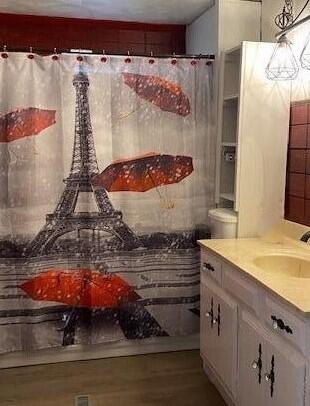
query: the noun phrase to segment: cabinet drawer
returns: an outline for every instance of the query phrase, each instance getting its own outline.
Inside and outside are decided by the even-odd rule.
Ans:
[[[209,276],[219,283],[221,286],[222,280],[222,268],[221,261],[217,259],[206,251],[202,250],[201,253],[201,276],[205,275]]]
[[[267,296],[265,301],[264,320],[268,327],[273,330],[273,332],[286,339],[297,346],[304,354],[306,351],[306,323],[292,312],[286,309],[283,304]]]
[[[246,279],[240,272],[235,270],[231,267],[229,265],[223,264],[222,269],[222,278],[223,288],[230,292],[234,296],[240,300],[252,310],[259,316],[261,307],[261,304],[259,292],[259,288]]]

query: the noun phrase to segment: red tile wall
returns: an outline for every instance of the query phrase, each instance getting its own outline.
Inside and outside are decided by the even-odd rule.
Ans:
[[[0,48],[5,44],[12,49],[33,47],[35,53],[36,48],[51,54],[56,47],[59,52],[72,48],[91,49],[100,53],[104,48],[106,53],[115,54],[122,53],[127,54],[127,50],[132,54],[143,54],[152,52],[157,55],[177,53],[175,54],[185,54],[185,34],[186,26],[180,25],[144,24],[140,23],[82,19],[6,14],[0,14]]]
[[[290,129],[288,154],[285,211],[285,219],[310,226],[310,100],[291,104],[290,121]]]

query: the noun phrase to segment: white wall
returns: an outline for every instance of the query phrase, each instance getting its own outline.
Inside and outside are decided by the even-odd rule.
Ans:
[[[187,26],[186,39],[186,49],[188,54],[217,54],[218,50],[218,10],[219,12],[218,2],[214,6],[209,9],[191,24]]]
[[[279,28],[275,26],[274,20],[275,16],[281,12],[284,4],[284,0],[262,0],[262,37],[263,41],[270,42],[274,42],[275,38],[275,34],[279,31]],[[294,0],[294,10],[295,16],[305,3],[305,0]]]
[[[237,46],[243,41],[260,41],[261,33],[261,4],[257,2],[241,0],[219,0],[219,43],[220,51],[228,50]]]
[[[214,6],[209,9],[195,21],[187,27],[186,43],[187,47],[187,53],[191,54],[210,53],[218,54],[222,51],[238,46],[243,40],[252,41],[260,41],[260,35],[261,4],[256,2],[243,0],[216,0]]]

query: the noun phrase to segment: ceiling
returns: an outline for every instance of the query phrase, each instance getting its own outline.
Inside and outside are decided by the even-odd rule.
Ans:
[[[215,0],[0,0],[0,13],[8,13],[38,15],[81,18],[144,22],[147,23],[159,23],[186,24],[191,22],[213,4]]]

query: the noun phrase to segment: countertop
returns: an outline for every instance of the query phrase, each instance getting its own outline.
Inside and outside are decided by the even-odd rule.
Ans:
[[[243,239],[234,239],[202,240],[199,241],[200,246],[207,249],[241,271],[253,278],[258,282],[278,295],[287,302],[292,305],[306,316],[310,316],[310,271],[309,277],[301,278],[278,274],[269,270],[265,271],[254,263],[255,258],[266,255],[282,255],[300,258],[310,262],[310,246],[304,243],[282,236],[278,238],[268,239],[259,238]]]

